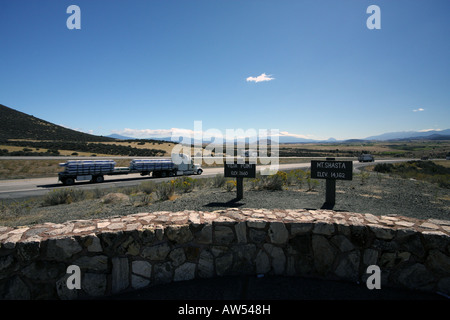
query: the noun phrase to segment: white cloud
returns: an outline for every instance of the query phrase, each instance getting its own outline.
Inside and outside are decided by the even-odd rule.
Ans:
[[[318,139],[312,135],[303,135],[299,134],[291,133],[285,131],[281,131],[279,135],[280,136],[287,136],[299,138],[308,139]]]
[[[264,73],[262,73],[262,74],[256,77],[250,77],[246,78],[246,81],[249,82],[254,82],[256,83],[266,81],[270,81],[274,79],[274,78],[271,77],[271,75],[267,75]]]
[[[193,136],[195,132],[193,130],[176,128],[166,129],[134,129],[126,128],[122,130],[113,130],[110,132],[117,134],[135,138],[163,137],[180,136]]]
[[[426,109],[420,108],[416,109],[414,109],[413,112],[421,112],[425,110]]]
[[[166,129],[136,129],[126,128],[122,130],[113,130],[110,132],[129,137],[141,139],[156,137],[163,138],[174,138],[177,142],[179,137],[193,137],[191,138],[203,137],[203,139],[220,138],[225,141],[227,138],[227,134],[226,130],[221,131],[219,130],[211,130],[196,131],[189,129],[176,128]],[[323,139],[310,134],[305,135],[275,130],[276,131],[269,130],[265,133],[263,133],[258,130],[254,130],[250,129],[248,130],[232,129],[235,130],[233,138],[239,139],[248,138],[255,138],[262,134],[267,134],[268,137],[286,137],[288,136],[297,138],[321,140]]]
[[[418,130],[418,132],[422,132],[437,131],[442,131],[442,129],[421,129],[423,130]]]

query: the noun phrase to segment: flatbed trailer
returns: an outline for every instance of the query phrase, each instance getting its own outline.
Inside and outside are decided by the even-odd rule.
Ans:
[[[183,156],[185,161],[178,164],[169,159],[133,159],[130,163],[129,167],[115,167],[115,161],[111,160],[70,160],[64,163],[60,163],[60,166],[65,167],[64,171],[58,173],[58,180],[65,185],[71,185],[78,181],[89,181],[93,183],[100,183],[104,181],[104,176],[127,175],[127,174],[138,173],[142,176],[148,175],[154,177],[162,177],[182,175],[202,174],[203,170],[199,165],[195,165],[189,156]]]

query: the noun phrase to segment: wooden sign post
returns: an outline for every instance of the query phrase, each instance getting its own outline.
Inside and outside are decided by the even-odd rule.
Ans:
[[[237,198],[238,200],[243,199],[243,178],[256,178],[256,164],[244,163],[246,164],[228,164],[226,163],[224,167],[224,176],[229,177],[236,178],[236,182]]]
[[[311,178],[318,179],[326,179],[326,191],[325,204],[332,207],[335,203],[336,185],[336,180],[352,180],[353,168],[353,161],[336,161],[335,158],[326,158],[326,161],[316,160],[311,160]]]

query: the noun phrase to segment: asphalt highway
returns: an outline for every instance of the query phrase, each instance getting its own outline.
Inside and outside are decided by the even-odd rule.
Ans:
[[[54,189],[61,188],[68,188],[58,181],[56,172],[54,177],[22,179],[0,180],[0,200],[5,199],[17,199],[41,196]],[[104,182],[99,184],[87,182],[77,182],[70,188],[79,188],[88,189],[103,188],[126,187],[139,185],[142,182],[150,180],[156,182],[173,179],[173,177],[161,178],[155,178],[138,174],[130,174],[118,176],[104,176]],[[194,175],[191,177],[200,178],[211,177],[224,172],[223,167],[215,167],[211,168],[204,168],[203,174],[199,176]],[[279,164],[279,170],[306,169],[310,167],[310,162],[306,163],[299,163]],[[384,159],[380,160],[375,160],[375,163],[388,163],[414,160],[412,159]],[[374,164],[373,162],[361,163],[357,161],[353,161],[353,167],[355,171],[362,166]],[[263,170],[270,165],[258,165],[257,171]]]

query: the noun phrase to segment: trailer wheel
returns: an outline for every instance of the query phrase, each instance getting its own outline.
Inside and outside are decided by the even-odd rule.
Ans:
[[[62,181],[64,185],[69,186],[69,185],[73,185],[75,181],[74,179],[69,177],[70,178],[67,178]]]
[[[99,176],[94,176],[92,182],[97,183],[102,183],[104,181],[104,177],[101,175],[97,175]]]
[[[161,177],[166,177],[167,176],[167,172],[166,171],[162,171],[161,173]]]

